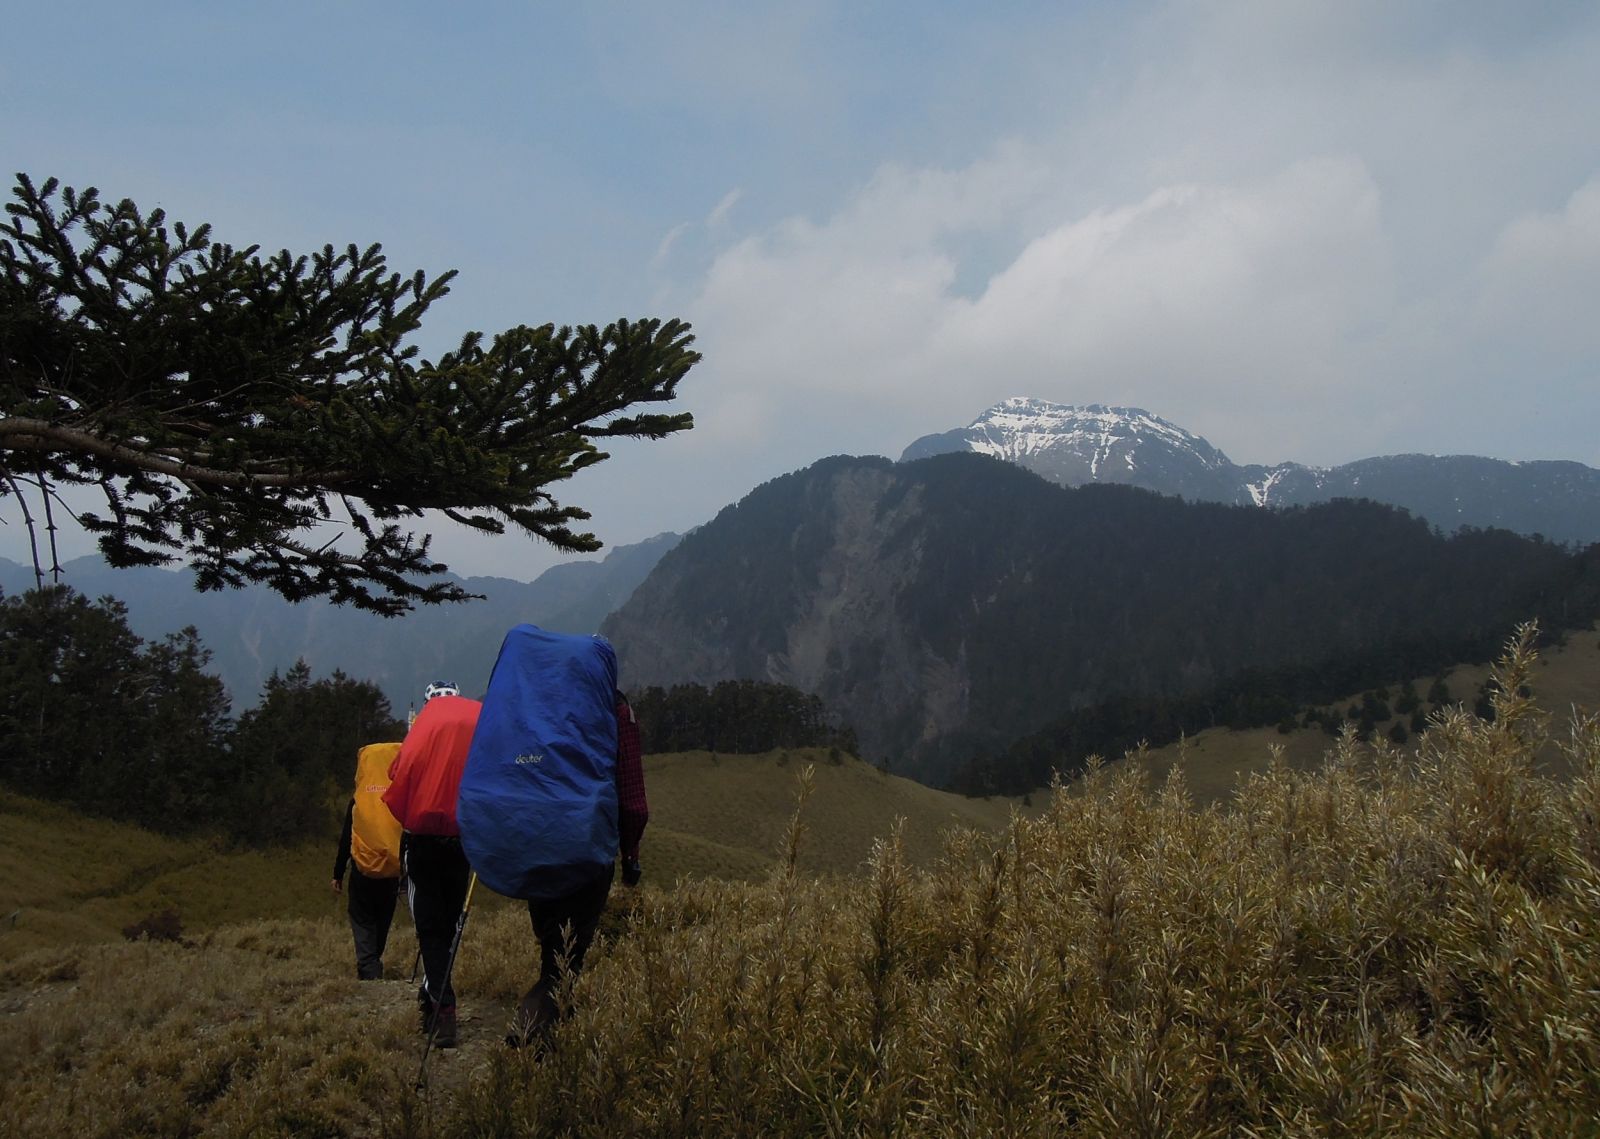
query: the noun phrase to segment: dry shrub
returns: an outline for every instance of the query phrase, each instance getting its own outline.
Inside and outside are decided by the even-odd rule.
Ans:
[[[391,1129],[386,1122],[409,1087],[391,1056],[415,1057],[411,1029],[415,1016],[404,1004],[405,986],[362,987],[351,977],[349,934],[332,922],[258,923],[203,935],[193,944],[149,940],[73,948],[71,970],[58,969],[53,952],[18,961],[7,972],[15,984],[0,1001],[0,1134],[45,1136],[195,1135],[199,1134],[318,1135],[377,1134]]]
[[[183,929],[180,917],[176,909],[169,907],[158,912],[154,912],[139,920],[124,926],[121,931],[124,938],[130,941],[145,940],[176,942],[181,941]]]

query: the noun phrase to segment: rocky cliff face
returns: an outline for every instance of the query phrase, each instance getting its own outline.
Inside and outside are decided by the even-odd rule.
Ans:
[[[815,478],[796,475],[777,481],[724,512],[666,557],[604,629],[617,646],[625,686],[713,683],[729,679],[759,679],[818,694],[877,746],[888,736],[877,728],[886,708],[895,723],[915,724],[917,737],[937,736],[966,719],[966,679],[961,662],[931,655],[917,627],[901,618],[901,593],[927,572],[923,493],[882,460],[827,461]]]

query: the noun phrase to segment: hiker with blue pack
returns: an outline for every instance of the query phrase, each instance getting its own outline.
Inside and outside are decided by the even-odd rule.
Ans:
[[[632,888],[640,881],[639,845],[648,818],[637,721],[618,687],[615,653],[604,637],[557,634],[524,623],[508,632],[490,679],[460,785],[457,812],[463,847],[479,880],[499,894],[525,900],[541,956],[540,977],[521,1001],[507,1042],[515,1046],[542,1042],[559,1015],[557,996],[567,973],[577,974],[596,931],[614,880],[620,853],[623,882]]]

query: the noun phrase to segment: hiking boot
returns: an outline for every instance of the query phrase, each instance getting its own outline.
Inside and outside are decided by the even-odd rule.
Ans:
[[[504,1040],[508,1048],[525,1052],[535,1062],[543,1061],[551,1049],[551,1039],[548,1029],[529,1029],[525,1031],[514,1025],[506,1034]]]
[[[510,1048],[516,1050],[524,1050],[536,1061],[543,1060],[551,1046],[551,1026],[536,1024],[519,1016],[514,1018],[504,1038],[505,1044]]]
[[[457,1009],[453,1004],[438,1008],[436,1015],[436,1024],[434,1028],[434,1044],[440,1048],[454,1048],[457,1044]]]
[[[536,1059],[542,1059],[549,1043],[550,1025],[540,1017],[541,1001],[538,987],[528,992],[520,1002],[505,1038],[505,1044],[514,1049],[529,1048]]]

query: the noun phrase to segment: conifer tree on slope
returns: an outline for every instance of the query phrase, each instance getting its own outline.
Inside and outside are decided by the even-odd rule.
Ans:
[[[616,436],[659,438],[693,426],[689,413],[638,412],[638,405],[667,403],[698,357],[687,323],[649,319],[575,328],[519,325],[489,338],[470,331],[455,350],[429,362],[407,341],[455,275],[390,274],[379,245],[266,257],[212,240],[207,224],[192,229],[125,200],[109,206],[92,187],[80,192],[19,174],[0,232],[0,519],[22,522],[32,540],[36,575],[57,568],[54,541],[65,486],[92,486],[105,507],[78,515],[111,565],[131,566],[190,561],[201,590],[263,582],[291,601],[318,596],[387,614],[468,596],[410,527],[426,508],[493,535],[511,528],[575,552],[600,548],[594,535],[573,529],[589,512],[557,501],[550,488],[606,456],[595,441]]]

